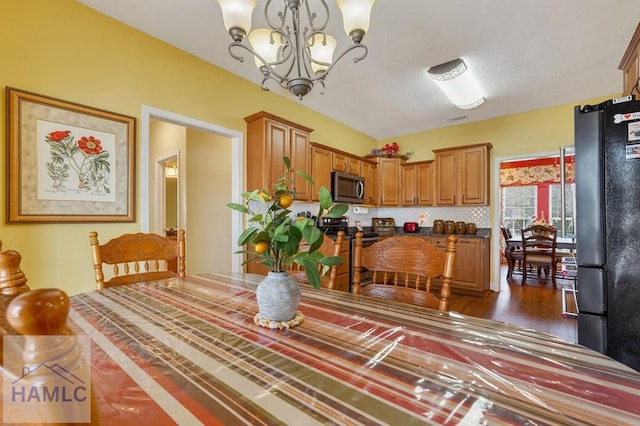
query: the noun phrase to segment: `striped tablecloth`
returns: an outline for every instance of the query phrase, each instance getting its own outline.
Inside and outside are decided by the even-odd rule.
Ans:
[[[92,382],[105,424],[194,425],[274,424],[291,425],[324,424],[384,424],[408,426],[412,424],[533,425],[582,424],[607,425],[640,425],[640,374],[603,355],[552,336],[498,322],[439,312],[333,291],[303,287],[301,309],[305,316],[304,323],[291,329],[271,330],[255,326],[253,318],[256,311],[255,288],[261,276],[234,274],[204,274],[191,277],[124,286],[73,296],[70,319],[77,332],[92,337]]]

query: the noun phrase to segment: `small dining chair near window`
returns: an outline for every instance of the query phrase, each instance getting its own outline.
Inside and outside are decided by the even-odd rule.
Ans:
[[[382,239],[367,247],[362,246],[362,233],[356,233],[353,261],[354,267],[353,293],[387,299],[426,307],[443,311],[449,311],[450,290],[455,268],[457,238],[454,234],[448,237],[445,252],[428,242],[426,238],[413,236],[394,236]],[[372,283],[361,283],[361,275],[362,267],[373,272]],[[439,277],[440,295],[432,293],[433,280]]]
[[[345,234],[344,231],[339,231],[334,239],[324,234],[322,245],[317,251],[324,256],[341,256],[342,246]],[[321,279],[321,286],[327,288],[332,289],[336,289],[336,281],[339,269],[342,265],[333,265],[329,267],[329,271]],[[290,275],[294,277],[299,283],[309,284],[306,272],[302,266],[294,263],[288,270]],[[322,265],[319,265],[319,272],[321,273]]]
[[[98,233],[94,231],[89,233],[91,250],[96,282],[98,289],[139,282],[185,276],[185,231],[180,229],[176,240],[152,233],[143,233],[125,234],[115,238],[102,245],[98,242]],[[111,266],[111,270],[107,271],[102,267],[106,264]]]
[[[512,274],[516,272],[520,273],[522,268],[522,258],[523,260],[522,248],[513,246],[509,247],[507,243],[508,239],[512,238],[512,234],[510,229],[502,225],[500,226],[503,238],[504,250],[504,255],[507,261],[508,267],[506,278],[509,282],[512,278]]]
[[[556,257],[557,229],[541,225],[535,224],[521,230],[523,255],[522,282],[522,286],[526,283],[528,270],[530,272],[529,266],[538,271],[539,276],[544,272],[547,279],[550,278],[555,288],[556,284],[557,261]]]

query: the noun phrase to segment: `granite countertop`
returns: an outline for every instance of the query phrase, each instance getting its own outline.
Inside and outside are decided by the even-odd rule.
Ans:
[[[420,227],[418,232],[414,233],[410,233],[404,232],[403,227],[396,227],[396,231],[395,235],[422,236],[440,236],[445,237],[449,234],[433,234],[433,227]],[[459,237],[470,238],[477,238],[486,239],[491,238],[491,228],[478,228],[476,234],[472,235],[464,234],[455,234]],[[371,233],[374,231],[369,227],[365,227],[363,231],[366,233]],[[355,230],[349,234],[355,235]]]
[[[419,232],[415,233],[405,233],[402,227],[396,227],[396,235],[424,236],[441,236],[445,237],[449,234],[435,234],[432,227],[420,227]],[[455,234],[459,237],[472,238],[491,238],[491,228],[478,228],[476,234],[471,235],[467,234]]]

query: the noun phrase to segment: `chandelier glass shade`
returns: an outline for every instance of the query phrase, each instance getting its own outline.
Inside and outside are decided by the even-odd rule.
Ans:
[[[461,109],[471,109],[482,105],[485,101],[480,88],[475,77],[462,59],[459,58],[452,61],[429,68],[427,71],[429,75],[455,106]]]
[[[337,40],[325,31],[329,20],[329,9],[325,0],[318,0],[313,2],[320,10],[311,10],[310,0],[267,0],[264,9],[265,20],[268,28],[261,28],[251,31],[251,16],[258,0],[217,0],[222,10],[224,24],[233,41],[229,46],[229,53],[236,60],[244,63],[244,57],[236,52],[240,49],[250,53],[263,76],[262,89],[269,90],[267,83],[272,80],[301,99],[310,92],[315,84],[320,84],[324,94],[325,80],[333,66],[348,53],[357,49],[361,50],[360,54],[354,57],[354,63],[367,57],[368,48],[361,42],[369,28],[371,10],[376,0],[335,0],[342,13],[345,31],[353,43],[336,56]]]

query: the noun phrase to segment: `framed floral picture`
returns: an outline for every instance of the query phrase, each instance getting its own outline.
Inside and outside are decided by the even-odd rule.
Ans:
[[[7,223],[134,222],[135,216],[135,118],[13,88],[7,86]]]

